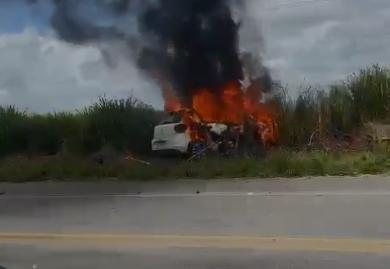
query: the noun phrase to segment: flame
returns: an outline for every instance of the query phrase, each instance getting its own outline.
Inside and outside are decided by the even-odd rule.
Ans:
[[[163,90],[163,97],[165,101],[165,111],[170,112],[178,112],[185,108],[183,107],[181,102],[174,92],[171,88],[168,87]]]
[[[276,121],[276,114],[275,110],[270,103],[263,103],[259,101],[263,98],[263,93],[260,81],[253,81],[251,85],[246,89],[244,99],[244,108],[247,115],[257,124],[258,128],[258,138],[262,141],[265,146],[269,146],[277,144],[279,137],[279,132],[278,125]]]
[[[270,107],[264,104],[258,104],[256,111],[252,115],[258,127],[258,136],[261,140],[265,146],[270,147],[268,146],[276,145],[279,139],[279,134],[278,125],[275,119],[275,115]]]
[[[188,107],[181,102],[172,89],[168,88],[163,91],[163,96],[165,100],[165,107],[166,111],[180,114],[184,123],[188,126],[190,136],[192,141],[205,141],[207,138],[203,128],[205,124],[214,123],[222,123],[227,125],[242,126],[247,119],[257,126],[257,138],[267,147],[276,144],[279,138],[278,127],[275,119],[276,117],[274,112],[270,105],[265,103],[260,102],[263,94],[260,86],[256,83],[254,83],[244,91],[238,82],[232,82],[227,84],[218,91],[214,91],[211,89],[201,89],[195,90],[192,96],[192,106]]]
[[[222,123],[232,125],[238,125],[242,123],[244,118],[243,107],[243,99],[242,92],[238,84],[231,83],[222,88],[219,95],[215,94],[209,89],[201,89],[196,91],[192,98],[192,108],[197,112],[201,119],[205,123]]]

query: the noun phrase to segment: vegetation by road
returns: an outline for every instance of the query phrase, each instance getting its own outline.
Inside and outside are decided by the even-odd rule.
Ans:
[[[194,162],[176,162],[172,165],[152,164],[152,167],[123,159],[129,153],[148,159],[150,155],[150,143],[153,133],[153,127],[160,121],[162,113],[130,97],[125,100],[110,100],[103,97],[95,104],[80,111],[40,115],[18,110],[14,106],[0,107],[0,180],[30,180],[54,178],[60,179],[75,178],[97,178],[116,177],[128,179],[152,179],[162,177],[178,178],[217,177],[272,177],[276,176],[333,175],[368,173],[383,173],[389,170],[388,154],[384,148],[379,153],[369,152],[345,153],[344,149],[340,150],[329,149],[325,147],[308,147],[316,133],[325,138],[335,136],[353,136],[359,134],[364,123],[369,122],[390,123],[390,70],[374,65],[348,77],[345,81],[333,86],[328,90],[309,87],[301,92],[298,98],[292,99],[286,94],[287,90],[275,85],[274,103],[278,113],[278,120],[281,137],[278,149],[261,160],[248,158],[232,159],[212,159]],[[102,164],[94,160],[94,154],[107,147],[111,148],[115,156],[120,156]],[[364,147],[365,152],[373,147]]]
[[[11,181],[16,182],[50,180],[96,180],[113,178],[123,180],[183,179],[195,179],[236,178],[255,177],[260,178],[341,175],[380,174],[390,172],[390,155],[385,153],[360,152],[354,153],[297,152],[278,151],[270,153],[263,159],[245,158],[221,159],[215,158],[189,162],[184,160],[177,160],[163,161],[159,160],[151,161],[150,165],[127,160],[123,156],[103,164],[83,158],[60,156],[44,157],[28,159],[24,157],[8,157],[0,161],[0,181]]]

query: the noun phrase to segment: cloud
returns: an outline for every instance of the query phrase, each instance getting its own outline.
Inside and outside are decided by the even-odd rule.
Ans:
[[[390,1],[384,0],[245,0],[247,11],[241,30],[241,44],[243,50],[258,51],[276,78],[289,85],[299,85],[304,81],[313,84],[327,85],[340,80],[363,67],[375,63],[390,66]],[[161,107],[162,102],[159,90],[150,78],[139,72],[124,55],[121,44],[109,44],[115,48],[108,57],[95,46],[75,46],[61,41],[52,34],[42,34],[29,29],[23,32],[11,34],[0,34],[0,104],[15,104],[20,107],[39,112],[78,109],[91,103],[104,94],[115,97],[124,97],[132,94],[150,104]],[[291,94],[296,93],[293,86]],[[261,31],[257,32],[256,27],[260,27]]]
[[[248,8],[250,16],[255,19],[262,29],[265,48],[262,55],[273,72],[274,76],[291,85],[298,85],[304,80],[311,84],[327,85],[345,78],[349,74],[371,64],[376,63],[389,66],[390,60],[390,2],[386,0],[297,0],[291,1],[277,0],[248,0]]]
[[[61,41],[51,36],[41,36],[36,31],[29,29],[21,33],[7,34],[0,35],[0,105],[11,104],[30,111],[41,112],[79,109],[94,102],[102,95],[120,98],[132,95],[147,103],[162,107],[162,100],[158,89],[151,81],[138,71],[136,67],[122,57],[120,44],[111,44],[111,48],[117,46],[119,55],[110,57],[117,57],[116,66],[107,66],[105,58],[97,47],[89,46],[76,46]]]

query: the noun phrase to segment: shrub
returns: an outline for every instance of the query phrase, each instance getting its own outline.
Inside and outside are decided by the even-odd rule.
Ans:
[[[83,111],[83,116],[85,119],[85,125],[82,131],[82,139],[86,150],[90,152],[95,151],[108,144],[120,151],[131,150],[135,152],[145,154],[150,152],[150,142],[152,138],[154,126],[158,121],[158,116],[155,110],[133,98],[118,100],[110,100],[106,98],[100,98],[99,102]]]
[[[111,145],[116,149],[122,151],[130,150],[140,154],[147,154],[150,150],[150,142],[153,132],[153,127],[158,121],[159,113],[135,99],[131,98],[120,100],[110,100],[100,97],[99,102],[80,112],[70,113],[59,113],[40,115],[21,112],[13,107],[0,107],[0,155],[16,153],[41,154],[55,154],[63,150],[73,153],[88,153],[100,150],[104,145]]]

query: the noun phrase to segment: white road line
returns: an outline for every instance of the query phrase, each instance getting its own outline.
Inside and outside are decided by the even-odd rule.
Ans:
[[[128,194],[79,194],[75,195],[59,194],[26,195],[7,195],[0,196],[0,200],[9,200],[32,199],[89,199],[106,197],[111,198],[191,198],[214,197],[286,197],[302,197],[347,196],[390,196],[390,191],[328,191],[322,192],[304,191],[302,192],[205,192],[197,194],[198,193],[162,193]]]

